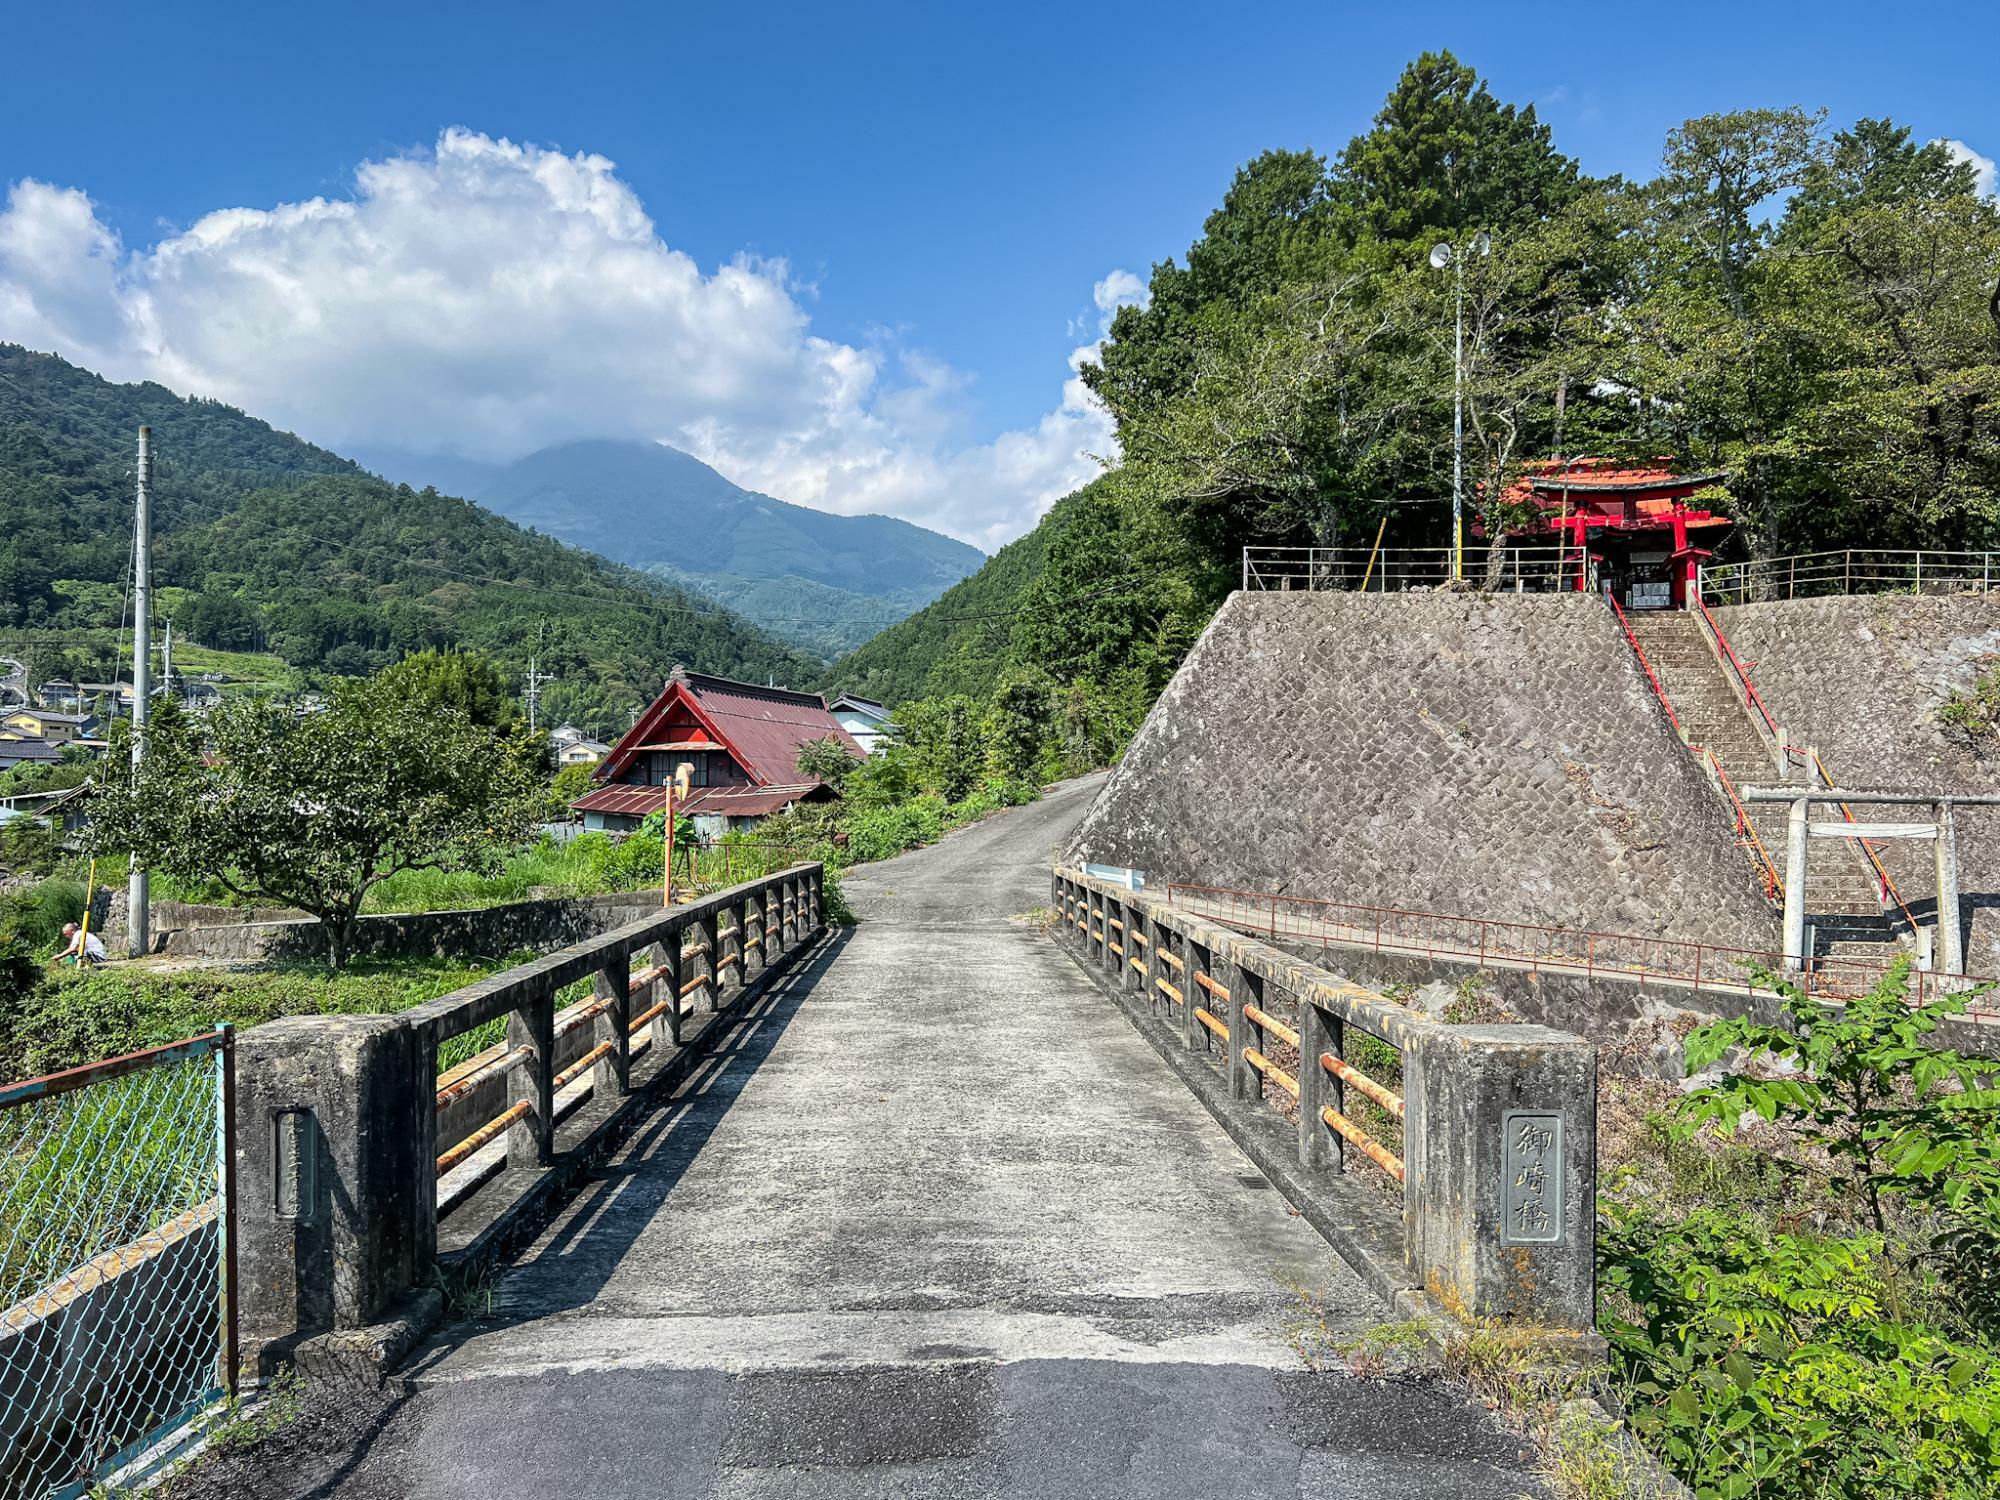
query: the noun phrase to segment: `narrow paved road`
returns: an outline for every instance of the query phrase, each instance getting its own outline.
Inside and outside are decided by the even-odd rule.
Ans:
[[[1516,1443],[1440,1386],[1309,1373],[1296,1350],[1303,1327],[1323,1316],[1336,1333],[1380,1320],[1384,1312],[1031,919],[1046,902],[1048,858],[1095,788],[1086,781],[847,880],[860,925],[786,982],[500,1281],[488,1314],[449,1330],[416,1360],[412,1388],[350,1452],[271,1454],[296,1495],[444,1499],[547,1494],[667,1497],[1113,1497],[1515,1497],[1530,1489]]]

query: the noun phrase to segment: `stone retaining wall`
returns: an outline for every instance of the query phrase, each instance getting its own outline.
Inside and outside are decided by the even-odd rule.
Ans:
[[[352,945],[355,955],[452,957],[473,954],[495,955],[559,947],[603,933],[661,909],[661,892],[656,889],[582,897],[551,898],[476,909],[423,913],[368,915],[358,921]],[[313,919],[233,921],[219,924],[170,927],[156,913],[154,952],[222,960],[319,959],[325,955],[324,934]]]
[[[1817,747],[1836,783],[1866,790],[2000,793],[2000,770],[1963,734],[1940,723],[1936,712],[1952,691],[1970,688],[1983,667],[2000,658],[2000,601],[1990,596],[1875,595],[1728,606],[1713,611],[1770,710],[1795,742]],[[1962,919],[1969,924],[1965,952],[1969,971],[2000,975],[2000,809],[1967,808],[1958,813]],[[1936,884],[1930,844],[1886,840],[1878,846],[1901,892],[1921,922],[1934,921]],[[1866,814],[1881,821],[1925,821],[1920,809],[1887,809]],[[1819,840],[1812,856],[1825,858],[1834,848]]]
[[[1439,594],[1238,593],[1224,605],[1154,709],[1072,840],[1068,858],[1142,868],[1152,884],[1175,880],[1584,929],[1651,934],[1746,948],[1775,948],[1780,928],[1717,798],[1667,722],[1612,614],[1596,597]]]

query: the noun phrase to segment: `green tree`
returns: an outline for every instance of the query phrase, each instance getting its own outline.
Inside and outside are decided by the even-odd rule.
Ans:
[[[571,804],[588,794],[593,785],[595,766],[587,764],[564,765],[555,772],[549,787],[550,816],[554,820],[563,821],[575,818]]]
[[[848,778],[861,762],[848,745],[836,736],[828,735],[822,738],[809,741],[800,746],[796,756],[796,770],[802,780],[822,780],[838,790],[843,788]]]
[[[986,763],[979,704],[969,696],[958,694],[904,704],[898,711],[898,720],[918,783],[951,803],[963,799],[977,783]]]
[[[1916,144],[1911,129],[1886,118],[1863,118],[1848,130],[1836,132],[1828,149],[1807,163],[1798,190],[1786,206],[1780,234],[1789,237],[1805,236],[1823,228],[1829,219],[1861,209],[1918,203],[1938,204],[1975,197],[1977,183],[1973,164],[1955,158],[1941,140]]]
[[[1382,241],[1420,242],[1482,229],[1497,231],[1539,220],[1563,208],[1584,186],[1576,161],[1554,150],[1549,128],[1537,119],[1533,104],[1520,108],[1498,102],[1477,72],[1446,51],[1424,54],[1406,67],[1368,132],[1355,138],[1341,155],[1337,173],[1342,194],[1362,231]]]
[[[335,685],[326,711],[301,716],[266,700],[235,700],[217,709],[204,724],[164,702],[148,725],[145,758],[135,770],[115,746],[93,818],[92,845],[102,852],[130,852],[141,865],[190,881],[213,879],[239,896],[291,904],[320,920],[334,969],[345,966],[362,901],[375,884],[403,869],[492,871],[541,809],[540,784],[495,732],[465,715],[379,678]]]

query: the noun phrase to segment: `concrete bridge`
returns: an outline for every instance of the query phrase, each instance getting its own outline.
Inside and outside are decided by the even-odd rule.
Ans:
[[[245,1360],[291,1357],[323,1377],[351,1361],[355,1382],[319,1381],[307,1413],[258,1446],[217,1457],[197,1482],[222,1494],[274,1497],[713,1496],[1225,1496],[1509,1497],[1538,1492],[1522,1443],[1445,1385],[1310,1371],[1300,1352],[1408,1314],[1323,1238],[1327,1201],[1304,1214],[1278,1189],[1298,1176],[1251,1127],[1222,1128],[1103,978],[1049,937],[1050,860],[1096,785],[1085,781],[846,880],[858,927],[818,934],[809,884],[795,881],[761,906],[709,911],[646,950],[544,960],[537,991],[499,988],[428,1016],[370,1021],[328,1053],[323,1022],[278,1022],[243,1039]],[[550,1061],[508,1072],[516,1117],[485,1151],[506,1157],[459,1197],[410,1182],[451,1133],[374,1111],[401,1068],[423,1077],[440,1030],[511,1005],[510,1040]],[[600,1005],[576,1041],[683,1022],[638,1007],[657,988],[722,1003],[720,1014],[582,1062],[603,1086],[558,1127],[564,1052],[553,987],[598,964]],[[453,1298],[427,1332],[424,1259],[370,1243],[401,1223],[432,1235]],[[378,1392],[372,1364],[422,1339]],[[1190,929],[1208,968],[1222,973],[1221,940]],[[328,1270],[338,1284],[327,1307],[308,1286]],[[1275,1009],[1278,979],[1244,979]],[[723,985],[719,967],[758,972],[743,986]],[[1376,1189],[1377,1216],[1394,1217],[1395,1198]]]

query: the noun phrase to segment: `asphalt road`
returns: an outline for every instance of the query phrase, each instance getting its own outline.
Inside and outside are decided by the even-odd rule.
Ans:
[[[847,879],[861,924],[788,979],[497,1283],[485,1314],[447,1330],[415,1359],[405,1391],[327,1401],[259,1448],[224,1458],[206,1481],[233,1495],[429,1500],[563,1494],[603,1497],[1064,1497],[1341,1497],[1497,1500],[1537,1493],[1518,1442],[1442,1385],[1309,1372],[1297,1351],[1304,1330],[1323,1321],[1334,1338],[1385,1313],[1027,915],[1046,903],[1048,858],[1095,788],[1087,781]]]

